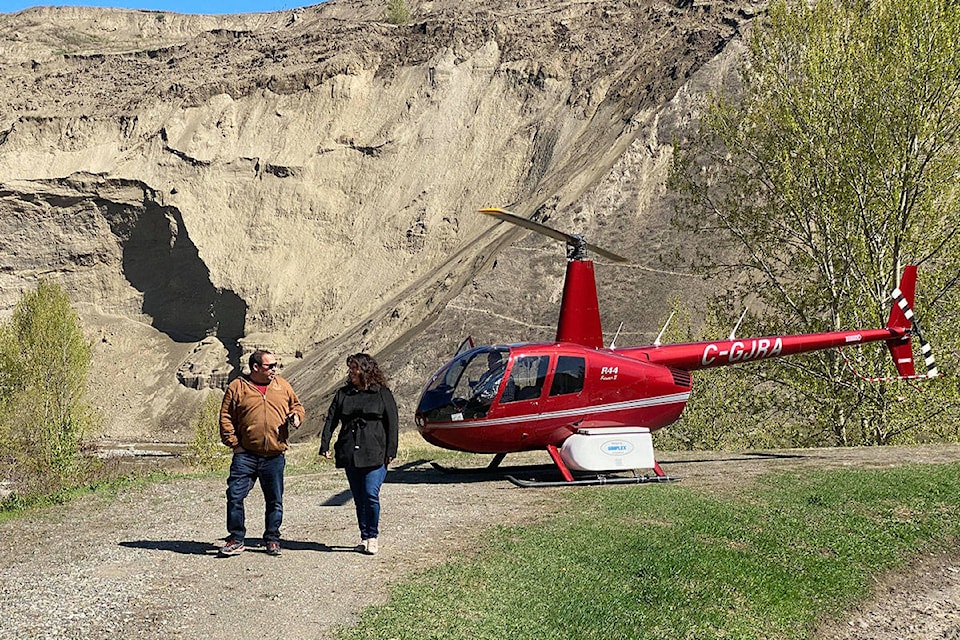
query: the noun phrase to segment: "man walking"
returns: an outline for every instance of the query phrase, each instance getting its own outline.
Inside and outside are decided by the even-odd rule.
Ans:
[[[304,408],[289,383],[276,374],[277,360],[269,350],[256,350],[249,358],[250,373],[234,379],[225,392],[220,411],[220,433],[222,442],[234,451],[227,483],[227,519],[228,539],[219,552],[221,556],[237,555],[245,550],[245,520],[244,501],[255,482],[259,480],[265,502],[265,529],[263,537],[269,555],[281,556],[280,531],[283,510],[282,501],[285,461],[289,431],[299,427],[305,415]]]

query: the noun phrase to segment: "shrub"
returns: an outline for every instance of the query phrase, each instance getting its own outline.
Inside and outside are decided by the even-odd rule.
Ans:
[[[209,392],[198,410],[192,425],[194,435],[189,446],[189,457],[192,464],[206,470],[216,470],[225,468],[229,463],[228,449],[222,445],[219,433],[219,413],[223,394],[216,392]]]
[[[384,18],[386,22],[396,25],[406,24],[410,20],[411,12],[405,0],[388,0]]]

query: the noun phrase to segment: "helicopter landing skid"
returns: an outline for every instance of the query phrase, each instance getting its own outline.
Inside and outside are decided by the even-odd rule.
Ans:
[[[664,475],[621,477],[613,477],[599,476],[591,478],[569,480],[549,481],[525,480],[509,475],[505,478],[515,485],[522,488],[584,486],[657,483],[665,483],[678,481],[679,479]]]
[[[652,458],[652,447],[650,450],[653,475],[639,476],[634,470],[634,475],[629,477],[602,475],[606,470],[593,470],[600,473],[596,476],[584,478],[576,478],[573,474],[564,460],[559,449],[554,445],[547,445],[546,449],[550,455],[555,465],[555,469],[561,473],[563,479],[558,481],[521,480],[513,476],[505,476],[509,481],[520,487],[550,487],[573,486],[590,486],[612,484],[635,484],[672,482],[678,480],[665,474],[657,461]],[[617,472],[610,469],[611,474]]]

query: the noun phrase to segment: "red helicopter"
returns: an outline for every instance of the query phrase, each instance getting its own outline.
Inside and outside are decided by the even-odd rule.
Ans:
[[[435,373],[425,387],[416,410],[416,422],[423,439],[442,448],[496,456],[486,469],[497,469],[507,453],[545,449],[564,478],[556,483],[507,478],[521,486],[546,486],[580,484],[615,484],[674,480],[665,474],[654,457],[651,433],[679,419],[691,392],[691,371],[878,341],[887,343],[900,378],[934,377],[938,375],[929,345],[923,340],[912,313],[917,267],[908,265],[893,296],[894,302],[886,328],[739,339],[732,334],[728,340],[661,345],[658,338],[651,346],[604,348],[593,263],[585,258],[586,250],[621,263],[626,259],[585,242],[582,236],[566,234],[502,209],[490,208],[481,212],[568,243],[567,267],[555,342],[473,346],[469,337],[452,360]],[[911,337],[917,334],[928,370],[925,376],[915,374]],[[592,477],[576,479],[571,471],[601,473]],[[624,471],[634,474],[625,478],[612,475]],[[637,474],[640,469],[653,471],[653,476]]]

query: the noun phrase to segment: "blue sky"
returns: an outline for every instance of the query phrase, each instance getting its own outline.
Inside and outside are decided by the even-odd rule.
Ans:
[[[115,7],[123,8],[167,11],[181,13],[212,14],[264,12],[285,10],[317,4],[322,0],[145,0],[70,0],[59,2],[52,0],[0,0],[0,13],[16,12],[33,6],[46,5]]]

